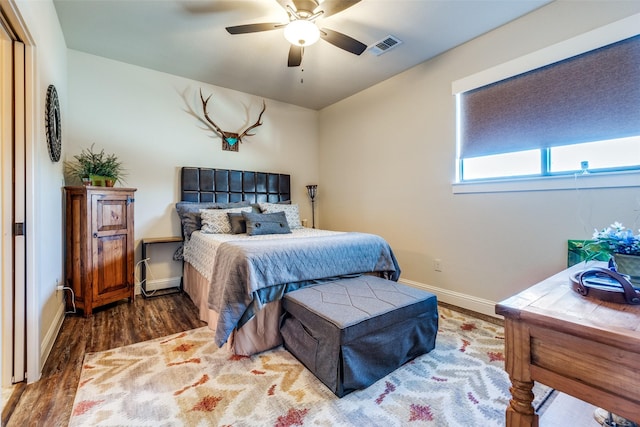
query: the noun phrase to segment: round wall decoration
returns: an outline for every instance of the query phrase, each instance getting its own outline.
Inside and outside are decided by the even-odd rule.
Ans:
[[[54,85],[49,85],[47,90],[46,105],[46,127],[48,148],[50,157],[52,161],[57,162],[60,160],[61,152],[61,120],[59,102],[57,92]]]

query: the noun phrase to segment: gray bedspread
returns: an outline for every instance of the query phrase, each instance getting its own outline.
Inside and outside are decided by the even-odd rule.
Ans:
[[[295,239],[281,239],[234,242],[223,243],[217,250],[208,302],[210,308],[218,312],[219,316],[215,339],[217,345],[222,346],[247,310],[251,305],[260,304],[259,290],[270,287],[361,273],[386,272],[389,279],[397,281],[400,275],[400,269],[396,259],[388,243],[380,236],[363,233],[342,233],[334,235]]]

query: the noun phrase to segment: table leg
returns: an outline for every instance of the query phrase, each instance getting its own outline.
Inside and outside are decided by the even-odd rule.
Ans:
[[[147,243],[143,240],[141,245],[142,249],[141,260],[143,261],[140,263],[141,267],[140,271],[141,275],[140,284],[141,282],[141,292],[143,296],[143,298],[146,294],[146,263],[145,261],[147,257],[146,253],[147,251]]]
[[[538,427],[538,417],[532,405],[534,397],[532,390],[534,383],[529,381],[521,381],[511,378],[512,386],[510,390],[512,398],[506,412],[506,427]]]
[[[505,368],[511,380],[512,386],[510,390],[512,396],[509,406],[506,411],[506,427],[538,427],[538,417],[532,405],[534,395],[532,391],[534,383],[531,378],[530,367],[530,339],[528,327],[521,322],[510,319],[505,319]]]

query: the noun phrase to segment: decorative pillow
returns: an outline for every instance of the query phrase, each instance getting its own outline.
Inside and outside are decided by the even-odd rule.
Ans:
[[[231,234],[239,234],[246,233],[246,222],[244,218],[242,213],[227,213],[231,227]]]
[[[299,210],[297,204],[292,204],[288,205],[284,204],[268,203],[260,203],[259,206],[263,213],[269,213],[284,212],[290,229],[298,229],[303,228],[300,219]]]
[[[182,261],[184,258],[184,245],[181,244],[175,251],[173,256],[173,260],[178,261]]]
[[[239,202],[235,202],[223,203],[218,202],[217,204],[217,208],[220,209],[230,209],[244,207],[250,207],[251,203],[248,201],[243,201]]]
[[[192,233],[197,230],[200,230],[202,225],[201,222],[201,216],[200,212],[186,212],[182,219],[182,230],[184,239],[187,241],[190,239]]]
[[[231,225],[227,213],[231,212],[233,213],[250,212],[252,207],[248,206],[248,207],[228,209],[201,209],[202,225],[201,231],[204,233],[215,234],[227,234],[231,233]]]
[[[246,212],[242,214],[246,222],[246,231],[248,235],[283,234],[291,233],[286,216],[284,212],[270,213],[265,214],[247,213]]]
[[[200,203],[196,202],[180,202],[176,203],[175,207],[181,221],[183,236],[187,241],[190,237],[192,232],[201,228],[201,222],[200,211],[203,209],[223,209],[236,208],[250,206],[250,202],[246,201],[241,202],[227,203],[205,202]]]
[[[241,202],[226,203],[208,202],[177,202],[175,206],[178,214],[181,219],[186,213],[190,212],[194,212],[199,213],[201,209],[223,209],[236,208],[250,206],[250,202],[246,201]]]

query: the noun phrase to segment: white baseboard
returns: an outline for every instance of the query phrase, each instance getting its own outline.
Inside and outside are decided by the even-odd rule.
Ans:
[[[438,300],[449,304],[494,317],[499,318],[503,318],[495,313],[495,308],[496,302],[476,297],[461,293],[440,288],[417,282],[403,279],[400,279],[399,282],[417,288],[425,290],[434,294],[437,296]]]
[[[65,307],[64,298],[58,309],[50,326],[45,335],[40,347],[40,358],[41,364],[38,378],[50,354],[56,339],[61,329],[65,316],[66,307]],[[32,378],[29,378],[29,382],[31,382]]]
[[[157,290],[161,290],[165,289],[176,288],[180,286],[181,281],[182,277],[178,276],[179,277],[174,277],[148,281],[146,285],[146,292],[148,293]],[[136,288],[136,295],[141,294],[141,285],[137,283]]]

